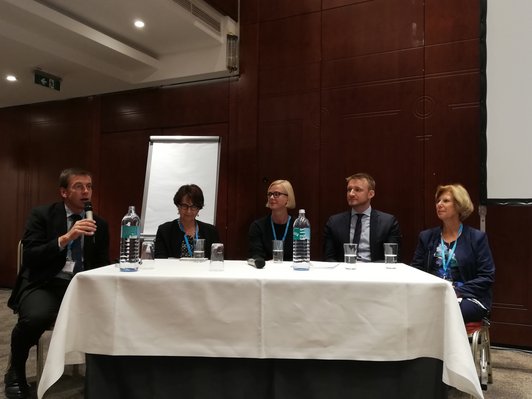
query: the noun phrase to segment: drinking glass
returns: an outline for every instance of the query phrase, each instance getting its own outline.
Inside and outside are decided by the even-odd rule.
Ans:
[[[281,240],[274,240],[272,241],[273,245],[273,262],[276,263],[282,263],[284,258],[284,242]]]
[[[387,268],[396,268],[395,264],[397,263],[398,253],[398,244],[396,243],[384,243],[384,253],[385,263]]]
[[[140,260],[139,265],[140,263],[140,268],[145,269],[153,269],[154,267],[153,263],[154,257],[154,241],[146,239],[141,239],[142,243],[141,242]]]
[[[194,245],[193,258],[196,260],[204,260],[205,256],[205,239],[195,239],[194,241]]]
[[[224,245],[221,243],[213,243],[211,246],[211,255],[209,271],[223,271],[224,269]]]
[[[354,243],[344,243],[344,258],[345,268],[348,269],[356,269],[357,255],[357,249],[358,245]]]

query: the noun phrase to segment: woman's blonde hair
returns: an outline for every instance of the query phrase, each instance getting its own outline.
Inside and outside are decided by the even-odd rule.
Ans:
[[[281,180],[276,180],[271,183],[268,188],[267,192],[269,192],[271,187],[275,185],[279,185],[282,186],[288,196],[288,200],[286,206],[286,208],[290,209],[294,209],[296,206],[295,196],[293,188],[291,184],[288,180],[280,179]],[[268,200],[266,203],[266,207],[268,207]]]
[[[437,187],[435,195],[435,199],[437,202],[441,195],[445,193],[449,193],[452,195],[460,220],[461,221],[465,220],[474,210],[474,206],[468,193],[466,189],[460,184],[451,184],[447,185],[441,185]]]

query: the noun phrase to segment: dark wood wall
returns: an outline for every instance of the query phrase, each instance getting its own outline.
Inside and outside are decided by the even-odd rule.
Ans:
[[[251,221],[265,214],[265,191],[272,179],[287,178],[294,184],[298,208],[305,208],[312,225],[312,258],[321,258],[323,226],[330,215],[346,209],[345,177],[360,170],[372,174],[378,182],[373,207],[397,215],[403,235],[402,262],[410,262],[420,230],[437,224],[433,203],[434,188],[440,183],[461,182],[467,187],[477,206],[479,194],[480,135],[479,0],[372,0],[240,0],[240,78],[199,84],[160,88],[0,110],[0,176],[4,185],[0,214],[5,227],[0,246],[0,285],[12,286],[15,276],[15,249],[30,207],[57,199],[57,176],[65,166],[78,165],[94,170],[94,203],[96,211],[110,222],[112,257],[118,256],[119,223],[129,204],[141,208],[149,135],[221,135],[222,147],[217,224],[226,247],[227,258],[244,259],[247,253],[247,231]],[[532,347],[532,289],[531,256],[525,247],[532,239],[528,227],[532,221],[532,208],[489,207],[487,229],[497,268],[492,335],[494,343]],[[479,215],[472,215],[467,222],[478,228]]]

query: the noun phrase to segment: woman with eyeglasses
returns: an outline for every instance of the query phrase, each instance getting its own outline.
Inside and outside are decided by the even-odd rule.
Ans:
[[[294,218],[288,214],[288,209],[294,209],[296,205],[294,192],[291,183],[287,180],[276,180],[269,185],[267,192],[267,200],[266,207],[271,210],[271,214],[255,221],[251,224],[248,235],[249,241],[249,258],[271,260],[273,257],[273,240],[282,240],[284,249],[283,253],[285,261],[292,261],[293,251],[293,224]]]
[[[205,239],[205,257],[210,258],[211,243],[220,242],[218,232],[215,226],[196,220],[199,212],[204,206],[204,198],[203,193],[200,187],[194,184],[180,186],[173,199],[179,214],[179,218],[165,223],[159,226],[156,234],[154,252],[155,258],[172,258],[193,257],[195,239]]]

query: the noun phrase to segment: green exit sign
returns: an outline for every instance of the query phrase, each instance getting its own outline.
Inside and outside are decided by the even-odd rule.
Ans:
[[[50,75],[44,74],[40,72],[36,71],[34,74],[34,83],[42,86],[50,88],[55,90],[60,91],[61,79]]]

